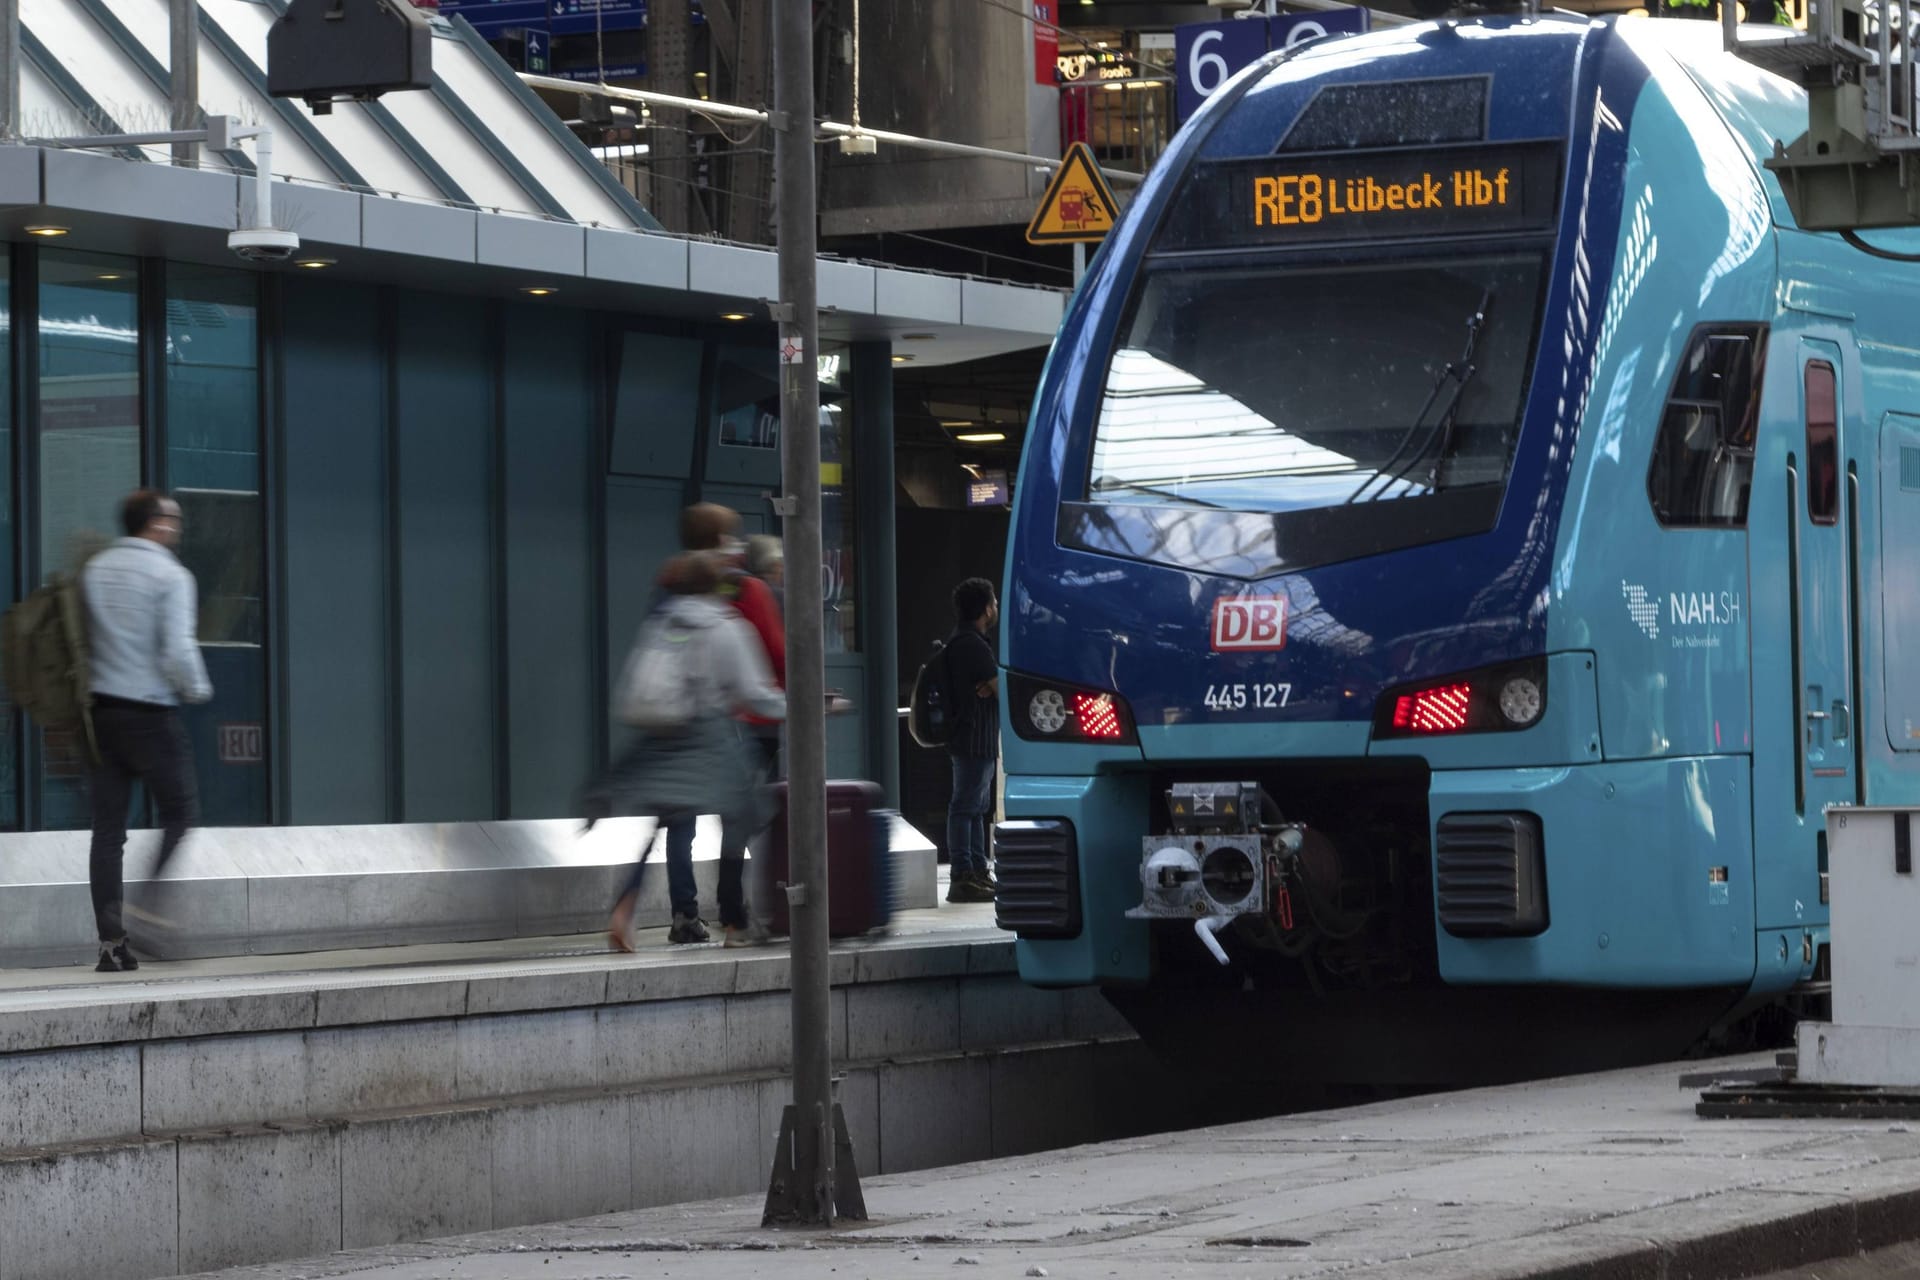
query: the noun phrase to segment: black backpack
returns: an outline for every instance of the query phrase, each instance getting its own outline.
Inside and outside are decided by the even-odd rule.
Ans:
[[[932,651],[918,668],[909,701],[908,728],[913,740],[922,747],[932,748],[946,746],[953,736],[955,719],[945,643],[937,641]]]

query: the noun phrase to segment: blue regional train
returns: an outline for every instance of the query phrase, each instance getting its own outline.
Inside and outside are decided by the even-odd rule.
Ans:
[[[1032,414],[1008,559],[1002,643],[1006,821],[995,829],[1000,925],[1015,932],[1022,977],[1042,986],[1098,985],[1148,1039],[1268,1073],[1434,1081],[1635,1059],[1682,1050],[1716,1021],[1814,981],[1827,945],[1823,811],[1832,805],[1920,802],[1920,662],[1899,643],[1920,625],[1920,270],[1797,228],[1765,156],[1807,128],[1802,90],[1722,51],[1716,23],[1491,16],[1416,25],[1271,55],[1215,93],[1174,142],[1096,258],[1054,344]]]

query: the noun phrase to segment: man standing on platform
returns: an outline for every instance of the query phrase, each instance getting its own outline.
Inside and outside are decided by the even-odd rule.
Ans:
[[[1000,615],[993,585],[984,578],[969,578],[953,589],[956,626],[943,651],[955,724],[947,745],[952,767],[952,787],[947,826],[950,884],[947,901],[958,903],[994,901],[995,886],[988,869],[988,818],[992,811],[999,742],[998,665],[989,635]]]
[[[154,490],[139,490],[121,503],[122,537],[87,563],[80,582],[89,628],[94,725],[98,754],[91,776],[92,839],[88,872],[100,946],[98,972],[137,970],[123,924],[123,857],[132,784],[141,781],[155,802],[164,833],[152,875],[157,881],[198,815],[192,752],[177,706],[208,702],[213,692],[196,638],[197,592],[194,578],[174,554],[182,533],[182,509],[175,499]]]

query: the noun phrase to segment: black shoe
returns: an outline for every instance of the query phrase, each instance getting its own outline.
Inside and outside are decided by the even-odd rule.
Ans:
[[[690,918],[675,914],[668,936],[669,944],[690,944],[705,943],[711,939],[702,919]]]
[[[955,904],[991,903],[995,900],[994,890],[974,878],[964,876],[951,882],[946,901]]]
[[[130,950],[126,939],[122,938],[117,943],[101,945],[96,972],[111,972],[134,971],[139,968],[139,963]]]

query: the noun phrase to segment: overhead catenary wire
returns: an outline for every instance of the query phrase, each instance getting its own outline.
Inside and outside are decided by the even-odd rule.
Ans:
[[[593,84],[522,72],[517,77],[528,86],[567,94],[594,93],[611,98],[684,111],[713,119],[747,120],[762,124],[770,121],[770,113],[761,109],[603,84]],[[831,121],[815,121],[816,139],[859,136],[910,148],[1024,164],[1049,172],[1063,163],[1061,159],[949,141]],[[1145,175],[1117,169],[1103,175],[1111,182],[1132,185],[1144,181]]]

